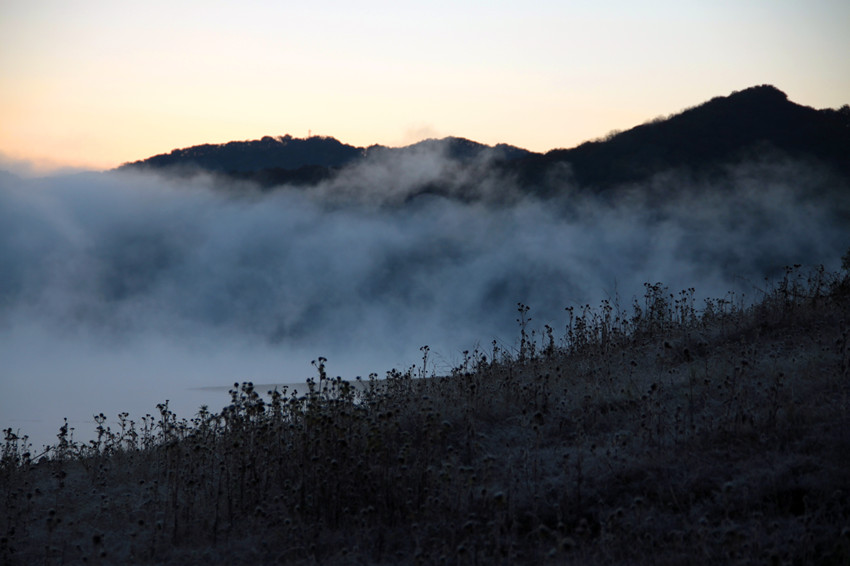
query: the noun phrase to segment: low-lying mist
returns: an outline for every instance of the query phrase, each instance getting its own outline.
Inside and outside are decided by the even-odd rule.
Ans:
[[[697,297],[724,296],[730,291],[752,296],[787,265],[798,263],[836,267],[848,244],[846,190],[820,168],[789,161],[756,161],[727,167],[707,179],[679,171],[657,176],[649,183],[596,195],[563,181],[562,197],[533,198],[481,161],[462,169],[436,151],[419,151],[390,164],[380,155],[359,163],[317,187],[263,192],[250,185],[203,176],[176,179],[151,174],[93,173],[25,180],[0,175],[0,425],[29,433],[36,446],[52,441],[65,416],[85,437],[93,413],[105,412],[111,420],[122,410],[137,418],[168,398],[180,416],[191,416],[203,402],[216,410],[227,401],[226,393],[197,390],[249,380],[259,383],[300,383],[314,374],[310,360],[327,356],[329,373],[348,379],[421,363],[420,346],[430,346],[429,371],[448,371],[465,350],[515,347],[518,337],[517,302],[531,306],[532,328],[564,329],[565,308],[616,300],[625,308],[644,293],[644,282],[664,282],[672,293],[694,286]],[[442,196],[422,192],[422,186],[440,186]]]

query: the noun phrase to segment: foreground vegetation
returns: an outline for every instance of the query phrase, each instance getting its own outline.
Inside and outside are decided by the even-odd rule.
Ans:
[[[448,377],[433,376],[426,346],[421,366],[350,382],[328,376],[323,358],[316,361],[317,376],[304,394],[256,391],[250,382],[235,385],[230,405],[217,414],[202,408],[192,420],[181,419],[165,404],[136,423],[123,413],[114,424],[98,414],[96,440],[77,444],[64,424],[55,445],[37,458],[19,433],[6,429],[0,471],[0,564],[280,563],[289,564],[673,564],[690,563],[847,564],[850,560],[850,380],[850,279],[844,275],[790,270],[751,306],[733,295],[695,305],[693,289],[671,294],[660,284],[646,286],[646,294],[626,309],[612,301],[595,308],[568,309],[565,328],[531,332],[529,307],[518,305],[520,339],[516,350],[470,351]]]

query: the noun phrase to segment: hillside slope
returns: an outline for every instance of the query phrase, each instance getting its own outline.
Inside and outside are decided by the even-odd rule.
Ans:
[[[35,464],[22,442],[7,430],[0,474],[3,508],[0,559],[7,564],[98,562],[132,563],[447,564],[708,564],[729,563],[846,564],[850,557],[850,446],[848,400],[850,289],[846,276],[790,269],[753,307],[744,308],[734,296],[708,302],[697,311],[690,290],[671,295],[661,284],[647,285],[645,297],[626,311],[605,301],[598,310],[571,311],[562,341],[548,328],[537,341],[530,332],[527,307],[519,304],[520,342],[516,351],[471,352],[448,377],[431,376],[427,347],[420,367],[388,372],[385,380],[349,383],[329,376],[322,358],[306,396],[277,392],[264,399],[251,383],[235,384],[230,405],[217,415],[203,409],[191,420],[177,417],[162,403],[158,417],[106,426],[101,414],[97,440],[81,446],[62,433],[56,446]]]

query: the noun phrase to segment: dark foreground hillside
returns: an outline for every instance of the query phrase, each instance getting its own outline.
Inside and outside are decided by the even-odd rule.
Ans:
[[[190,420],[178,418],[163,403],[157,415],[137,422],[99,418],[98,440],[80,446],[60,432],[59,443],[35,463],[23,442],[7,430],[0,471],[0,563],[9,564],[542,564],[847,564],[850,559],[850,380],[850,281],[844,276],[789,269],[785,278],[764,292],[758,304],[745,307],[735,295],[694,305],[692,289],[673,294],[658,283],[628,307],[603,302],[600,308],[568,311],[566,327],[532,334],[529,309],[519,304],[517,350],[474,352],[447,377],[432,377],[426,347],[421,367],[352,383],[329,377],[321,358],[308,395],[257,392],[248,382],[233,389],[231,405],[218,415],[203,410]]]

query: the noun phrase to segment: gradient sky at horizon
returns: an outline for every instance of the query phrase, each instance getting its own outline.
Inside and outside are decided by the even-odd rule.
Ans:
[[[798,103],[822,109],[850,103],[850,3],[845,0],[657,1],[436,1],[428,3],[380,0],[299,2],[150,0],[135,4],[100,0],[0,0],[0,168],[44,170],[65,167],[105,169],[179,147],[279,135],[328,135],[354,145],[404,145],[424,138],[457,135],[490,144],[504,142],[538,151],[567,147],[757,84],[774,84]]]

